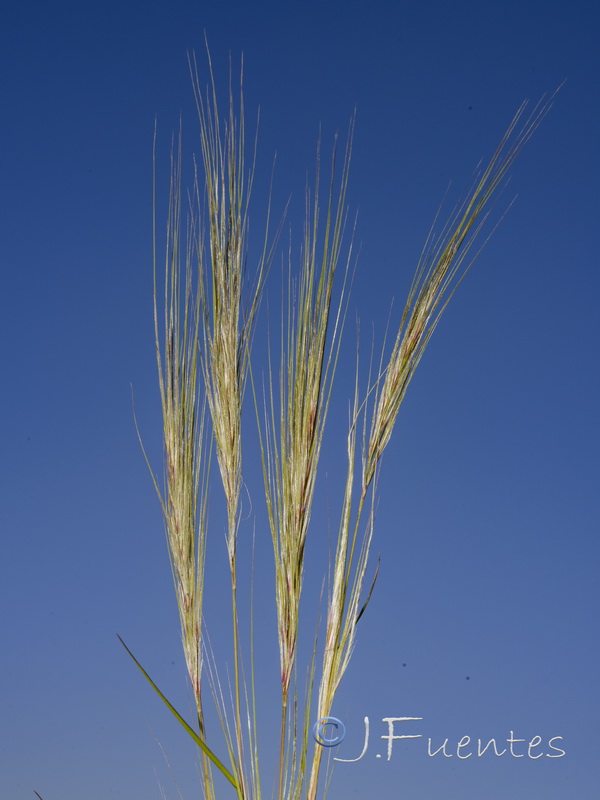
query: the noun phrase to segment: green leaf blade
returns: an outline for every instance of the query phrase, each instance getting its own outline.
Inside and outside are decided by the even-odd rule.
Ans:
[[[152,687],[182,726],[194,741],[234,787],[238,792],[239,788],[238,783],[232,774],[184,719],[163,694],[127,646],[121,637],[117,634],[119,640],[125,649]]]

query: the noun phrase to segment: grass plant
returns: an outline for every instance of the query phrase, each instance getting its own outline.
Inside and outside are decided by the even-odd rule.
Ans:
[[[256,156],[256,137],[248,163],[241,73],[238,99],[230,88],[226,113],[221,118],[211,61],[208,53],[209,86],[205,92],[195,56],[189,60],[199,120],[201,158],[183,208],[181,137],[173,147],[164,268],[164,289],[159,289],[157,232],[155,225],[154,294],[156,349],[164,431],[165,480],[152,473],[163,511],[186,664],[196,706],[196,728],[187,725],[136,660],[136,664],[201,749],[201,790],[206,799],[236,795],[241,800],[259,800],[263,795],[283,800],[316,800],[324,781],[323,748],[311,740],[311,721],[329,716],[356,643],[358,623],[366,609],[378,573],[368,582],[377,479],[407,388],[445,308],[489,235],[488,218],[508,171],[550,107],[552,98],[541,101],[528,116],[523,103],[487,165],[481,167],[464,198],[443,222],[436,218],[417,268],[391,348],[359,379],[359,355],[345,450],[346,474],[334,549],[324,580],[323,617],[304,619],[302,593],[315,489],[354,269],[353,226],[348,217],[347,194],[355,119],[351,120],[340,169],[335,144],[325,192],[321,189],[321,145],[318,149],[314,187],[306,190],[306,218],[299,256],[289,249],[279,343],[278,369],[270,367],[263,388],[251,369],[253,332],[267,275],[279,240],[279,227],[272,233],[268,208],[261,252],[249,271],[248,225]],[[238,541],[243,475],[242,409],[250,376],[261,451],[266,506],[274,557],[274,597],[280,680],[273,702],[279,702],[281,724],[276,748],[277,772],[263,791],[254,687],[257,677],[253,652],[244,647],[240,630]],[[217,463],[227,516],[225,551],[230,576],[231,674],[226,684],[204,633],[205,555],[209,530],[208,499],[213,458]],[[217,733],[206,728],[206,696],[215,702],[226,752],[221,760],[212,749]],[[301,627],[315,632],[315,651],[304,660],[298,644]],[[298,675],[309,674],[305,695],[299,697]],[[215,774],[215,767],[229,780],[229,787]]]

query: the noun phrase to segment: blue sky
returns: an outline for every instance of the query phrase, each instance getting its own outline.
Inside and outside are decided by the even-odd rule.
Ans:
[[[164,208],[170,136],[182,116],[186,154],[199,151],[186,53],[196,48],[203,68],[203,30],[208,36],[219,83],[226,86],[229,52],[235,65],[244,51],[246,107],[250,127],[260,105],[256,224],[276,151],[274,207],[292,197],[288,222],[295,234],[301,230],[304,188],[321,126],[324,150],[358,109],[349,203],[358,213],[357,237],[361,249],[326,468],[312,532],[314,544],[305,589],[308,605],[321,588],[321,548],[344,454],[334,434],[345,415],[356,315],[360,315],[363,346],[382,337],[393,296],[399,308],[436,209],[448,188],[458,196],[481,158],[489,156],[523,98],[537,100],[566,80],[553,108],[515,166],[497,213],[516,195],[516,202],[454,299],[411,385],[383,466],[374,550],[382,555],[379,580],[334,711],[349,730],[338,757],[355,758],[363,748],[365,715],[370,719],[370,745],[361,761],[336,765],[330,798],[380,796],[409,800],[516,800],[596,797],[598,774],[598,314],[597,186],[599,182],[598,11],[588,2],[339,3],[139,2],[70,3],[5,5],[0,17],[1,104],[0,165],[1,362],[3,366],[0,529],[1,599],[0,798],[89,799],[152,798],[196,797],[195,753],[117,643],[119,632],[180,709],[190,711],[160,511],[135,434],[130,391],[149,454],[160,469],[161,437],[152,325],[151,226],[152,138],[157,119],[159,202]],[[268,538],[261,499],[252,409],[248,408],[246,474],[253,505],[244,535],[256,524],[265,765],[270,765],[270,726],[277,681]],[[219,649],[227,624],[222,511],[217,485],[212,499],[208,622]],[[463,736],[506,743],[512,732],[517,755],[538,735],[541,758],[486,755],[459,760],[455,748]],[[391,760],[386,761],[386,717],[421,717],[396,729],[422,738],[395,741]],[[552,739],[567,755],[550,759]],[[267,296],[278,298],[276,273]]]

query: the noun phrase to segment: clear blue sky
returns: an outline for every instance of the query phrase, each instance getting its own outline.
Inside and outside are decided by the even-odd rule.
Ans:
[[[363,747],[363,717],[370,718],[370,746],[361,761],[336,766],[330,798],[386,797],[401,800],[591,800],[598,795],[598,638],[598,207],[600,119],[598,101],[597,10],[590,2],[349,2],[305,0],[301,3],[131,0],[89,2],[6,3],[0,13],[0,217],[2,420],[0,527],[0,799],[31,800],[34,788],[47,800],[153,800],[162,797],[197,797],[192,748],[119,646],[115,634],[120,633],[179,708],[189,712],[176,614],[159,507],[136,439],[129,386],[149,452],[160,469],[161,439],[151,311],[151,164],[154,121],[159,125],[159,176],[164,192],[170,137],[182,114],[186,153],[199,150],[185,52],[202,48],[206,29],[220,81],[243,49],[249,124],[261,106],[258,200],[277,150],[275,204],[293,195],[289,223],[299,233],[306,171],[311,169],[320,124],[325,147],[358,108],[349,203],[359,214],[360,262],[349,317],[359,314],[366,348],[372,323],[381,338],[393,296],[399,306],[435,211],[452,179],[457,194],[480,159],[489,155],[523,98],[535,100],[567,79],[552,110],[516,165],[503,200],[518,199],[450,307],[411,386],[383,467],[374,551],[381,554],[381,571],[335,711],[349,729],[338,756],[354,759]],[[266,760],[277,677],[268,545],[256,455],[251,446],[245,464],[253,505],[245,536],[256,521],[259,560],[260,653]],[[223,525],[219,488],[215,488],[207,617],[218,648],[228,617],[222,583]],[[513,731],[517,755],[537,735],[543,757],[456,757],[461,737],[506,740]],[[307,598],[320,591],[319,540],[327,534],[324,492],[315,519]],[[397,741],[387,762],[384,717],[423,717],[397,733],[420,733],[421,739]],[[337,452],[327,452],[331,494],[335,493]],[[449,757],[427,755],[427,737],[435,751],[447,737]],[[548,759],[552,737],[567,755]],[[344,391],[334,418],[346,419]]]

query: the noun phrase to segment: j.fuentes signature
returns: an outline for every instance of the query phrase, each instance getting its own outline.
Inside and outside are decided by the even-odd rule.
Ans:
[[[432,757],[442,755],[446,758],[456,757],[463,760],[473,757],[479,758],[487,753],[499,757],[509,754],[512,758],[522,758],[527,757],[534,760],[544,757],[549,758],[560,758],[566,756],[566,751],[554,743],[562,742],[563,736],[555,736],[544,742],[541,736],[536,735],[529,739],[516,737],[512,729],[509,736],[504,740],[473,738],[467,735],[456,741],[445,738],[441,744],[427,737],[427,756]],[[407,732],[397,733],[395,723],[414,723],[422,721],[423,717],[388,717],[381,720],[387,725],[387,732],[379,737],[387,742],[387,761],[391,760],[394,741],[401,740],[426,738],[424,734],[413,732],[420,727],[410,724],[399,729]],[[330,747],[339,745],[346,736],[346,726],[336,717],[324,717],[316,722],[313,728],[313,737],[321,746]],[[369,717],[364,717],[365,735],[363,749],[358,757],[349,759],[335,757],[334,761],[355,762],[363,758],[368,749],[370,732]],[[381,758],[381,754],[377,753],[375,758]]]

